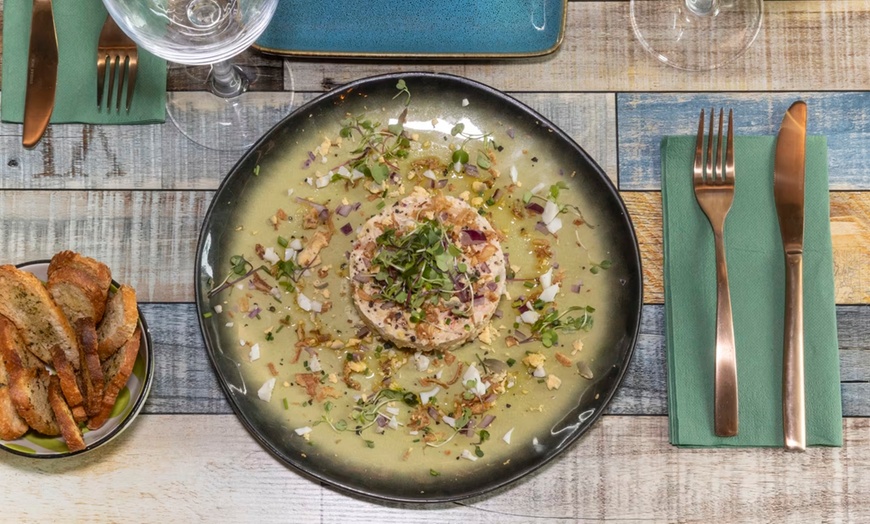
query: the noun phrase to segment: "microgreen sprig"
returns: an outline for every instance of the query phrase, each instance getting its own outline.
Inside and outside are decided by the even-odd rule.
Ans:
[[[371,276],[380,289],[377,298],[402,305],[411,310],[410,321],[421,322],[424,316],[422,309],[426,303],[436,305],[441,302],[448,302],[457,292],[470,287],[471,281],[466,264],[460,261],[461,250],[449,239],[443,226],[439,221],[433,219],[422,222],[412,231],[400,236],[392,229],[385,230],[376,240],[378,250],[372,261],[372,268],[376,271]],[[461,304],[452,312],[460,317],[471,314],[465,309],[470,305]]]

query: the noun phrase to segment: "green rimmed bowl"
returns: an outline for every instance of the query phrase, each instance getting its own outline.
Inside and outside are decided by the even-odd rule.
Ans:
[[[93,450],[107,443],[123,432],[132,422],[143,408],[153,382],[154,362],[150,333],[140,308],[139,311],[139,327],[141,331],[141,340],[138,355],[130,378],[119,394],[110,417],[103,426],[96,430],[83,429],[83,437],[86,445],[85,449],[74,452],[70,451],[61,436],[51,437],[39,434],[31,430],[19,439],[13,440],[0,440],[0,448],[18,455],[35,458],[58,458],[79,455]],[[48,259],[17,264],[18,268],[31,273],[43,281],[47,280]],[[113,281],[115,288],[120,284]]]

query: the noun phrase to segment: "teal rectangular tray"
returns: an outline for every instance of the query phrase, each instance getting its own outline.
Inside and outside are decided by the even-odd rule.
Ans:
[[[268,28],[254,46],[264,52],[286,55],[301,56],[373,58],[393,57],[448,58],[494,58],[539,56],[555,51],[562,41],[566,22],[567,0],[338,0],[330,2],[306,0],[280,0],[275,14]]]

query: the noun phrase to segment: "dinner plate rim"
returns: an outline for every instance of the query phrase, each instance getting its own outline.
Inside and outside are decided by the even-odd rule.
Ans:
[[[134,402],[131,410],[118,425],[97,441],[91,443],[82,450],[50,453],[29,453],[8,446],[8,441],[0,439],[0,448],[7,452],[27,458],[44,460],[51,459],[63,459],[82,455],[98,449],[116,438],[128,428],[141,412],[148,397],[152,386],[155,367],[153,345],[149,328],[141,309],[137,303],[138,320],[141,331],[140,338],[144,345],[145,362],[146,366],[141,393]],[[33,266],[47,265],[52,261],[48,259],[38,259],[15,264],[15,267],[26,271]],[[112,279],[112,286],[119,287],[119,283]],[[143,348],[141,346],[139,352],[141,353]],[[54,438],[63,438],[59,436]]]
[[[282,463],[309,478],[344,492],[375,501],[388,502],[431,504],[453,502],[487,494],[504,487],[538,470],[566,451],[593,427],[622,384],[638,343],[643,306],[643,278],[642,261],[636,232],[626,205],[613,182],[591,156],[565,132],[541,114],[509,94],[475,80],[453,74],[422,71],[405,71],[368,76],[333,88],[294,110],[261,136],[239,159],[224,178],[215,193],[204,217],[198,238],[195,262],[195,299],[198,323],[208,357],[223,392],[234,413],[255,440]],[[223,192],[239,175],[240,170],[259,149],[298,114],[302,114],[341,92],[351,92],[363,86],[386,81],[415,80],[423,78],[446,79],[486,92],[490,96],[501,99],[533,118],[536,123],[549,129],[573,149],[604,183],[608,193],[626,221],[629,237],[623,240],[631,246],[626,257],[637,271],[637,279],[632,290],[637,294],[637,311],[626,319],[633,321],[634,330],[630,334],[630,340],[612,386],[607,392],[598,410],[580,424],[582,429],[575,430],[569,438],[526,469],[493,481],[482,488],[460,493],[419,497],[393,496],[366,490],[365,486],[339,482],[315,471],[312,467],[292,458],[272,444],[241,410],[221,372],[206,330],[206,313],[212,313],[203,302],[200,279],[203,260],[204,240],[212,228],[211,220]]]

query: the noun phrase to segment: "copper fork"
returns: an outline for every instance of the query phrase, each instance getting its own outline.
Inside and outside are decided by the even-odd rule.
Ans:
[[[126,88],[126,97],[125,110],[129,112],[133,97],[138,66],[138,50],[136,44],[122,31],[109,14],[104,24],[99,38],[97,50],[97,104],[101,111],[104,105],[108,111],[112,111],[114,96],[116,112],[121,112],[122,99]],[[108,81],[108,88],[104,90],[106,81]]]
[[[707,217],[713,230],[715,247],[717,283],[717,307],[714,400],[714,427],[716,435],[727,437],[738,435],[738,397],[736,357],[731,304],[724,243],[724,228],[726,217],[733,203],[735,182],[733,139],[733,112],[729,109],[727,138],[723,147],[723,109],[719,111],[718,130],[715,146],[713,133],[715,114],[711,110],[705,159],[703,152],[705,115],[703,109],[700,115],[695,153],[693,174],[694,192],[699,205]]]

